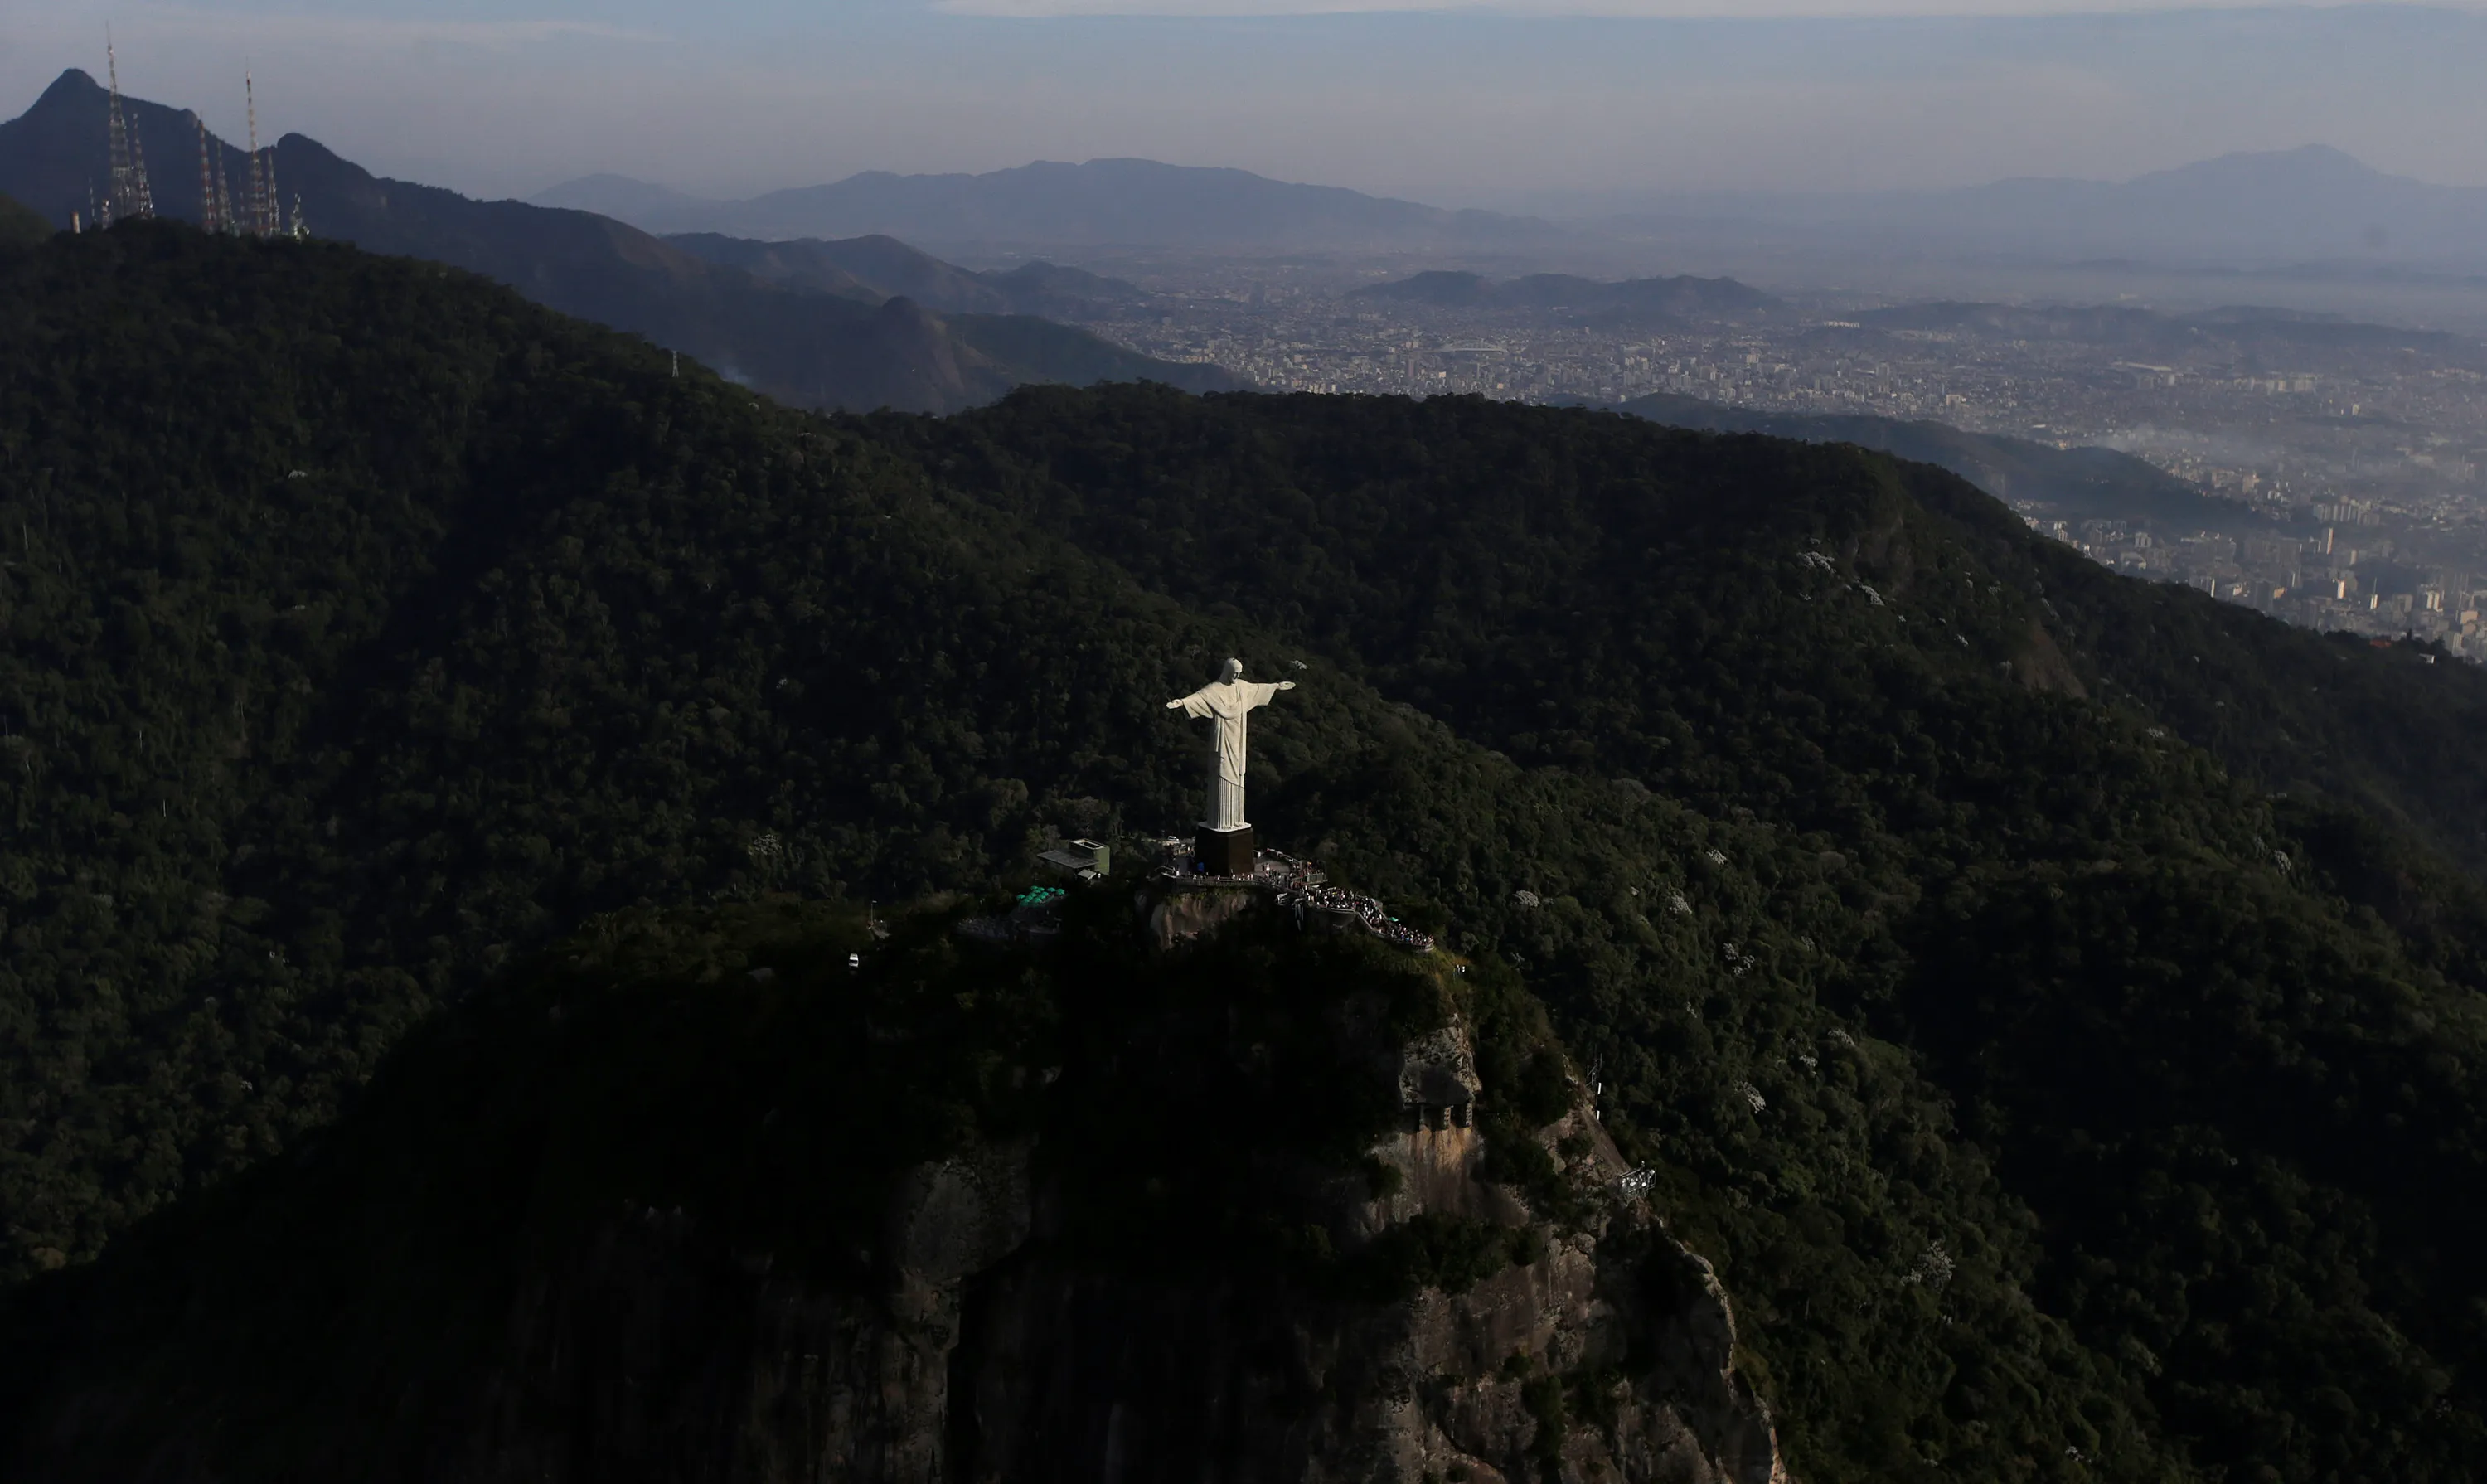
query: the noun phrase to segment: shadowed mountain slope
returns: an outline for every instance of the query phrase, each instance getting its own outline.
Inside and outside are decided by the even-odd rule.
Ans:
[[[853,1479],[1362,1478],[1377,1456],[1414,1470],[1525,1478],[1552,1461],[1615,1477],[1652,1460],[1699,1484],[1769,1479],[1779,1464],[1768,1414],[1739,1372],[1731,1309],[1713,1278],[1616,1181],[1626,1172],[1536,1006],[1507,969],[1467,974],[1356,935],[1305,934],[1273,912],[1229,924],[1210,951],[1161,952],[1135,934],[1129,897],[1153,891],[1145,865],[1057,904],[1048,945],[961,950],[954,912],[782,901],[607,918],[410,1037],[355,1109],[301,1151],[140,1229],[94,1268],[37,1283],[11,1315],[0,1450],[30,1394],[57,1424],[5,1456],[15,1479],[154,1478],[172,1453],[197,1477],[675,1479],[781,1477],[789,1456]],[[1606,1414],[1567,1416],[1559,1356],[1596,1356]],[[1434,1137],[1400,1125],[1446,1096],[1485,1116]],[[1461,1371],[1413,1396],[1392,1382],[1413,1363]]]
[[[1609,414],[1491,404],[1034,389],[954,420],[799,415],[472,277],[323,243],[234,241],[142,225],[0,260],[0,525],[24,537],[0,577],[8,766],[1,767],[0,1218],[11,1272],[1,1445],[57,1477],[129,1477],[125,1443],[173,1477],[242,1477],[225,1444],[285,1445],[214,1324],[205,1352],[152,1344],[227,1275],[210,1247],[117,1242],[155,1210],[175,1234],[266,1220],[303,1251],[328,1215],[256,1204],[339,1112],[401,1036],[603,910],[1015,886],[1055,834],[1139,836],[1197,811],[1202,740],[1163,707],[1230,656],[1299,682],[1253,729],[1255,824],[1542,1001],[1666,1228],[1713,1260],[1736,1305],[1740,1372],[1771,1402],[1797,1477],[2161,1478],[2473,1478],[2485,1466],[2479,1214],[2443,1196],[2483,1176],[2487,911],[2476,884],[2361,804],[2394,807],[2457,847],[2479,799],[2427,749],[2478,731],[2487,677],[2407,651],[2344,647],[2086,567],[1954,477],[1852,447],[1691,433]],[[1401,1370],[1421,1408],[1520,1381],[1505,1455],[1538,1460],[1625,1425],[1607,1352],[1555,1348]],[[461,1374],[432,1311],[350,1262],[333,1313],[382,1376]],[[681,1203],[694,1227],[778,1185],[760,1108],[691,1141]],[[97,1294],[154,1295],[80,1384],[125,1410],[47,1409],[36,1386],[114,1313]],[[611,1275],[612,1313],[657,1314],[688,1273],[662,1244]],[[700,1111],[714,1086],[731,1013],[654,1062]],[[1224,1187],[1249,1229],[1311,1249],[1285,1183]],[[323,1423],[369,1447],[406,1391],[356,1391]],[[445,1181],[351,1210],[509,1211]],[[350,1170],[476,1168],[407,1119],[405,1154]],[[1594,1140],[1519,1154],[1488,1178],[1527,1190]],[[455,1440],[533,1475],[485,1420]],[[528,1038],[486,1045],[528,1098]],[[751,1282],[780,1248],[753,1242],[717,1259]],[[771,1366],[838,1352],[762,1338]],[[2398,751],[2323,719],[2336,704]],[[972,987],[1034,1007],[1041,985]],[[669,1355],[754,1355],[745,1337]]]
[[[1216,368],[1157,361],[1074,328],[1041,323],[1008,326],[1008,347],[1056,369],[1040,375],[917,306],[792,293],[729,266],[717,266],[610,218],[511,202],[478,202],[436,187],[378,179],[301,135],[287,135],[273,148],[279,195],[290,206],[297,197],[314,234],[484,273],[553,308],[645,336],[794,404],[812,406],[944,411],[989,400],[1013,385],[1055,374],[1075,379],[1155,378],[1194,390],[1232,386],[1234,379]],[[0,184],[61,222],[83,204],[104,157],[106,94],[82,72],[70,71],[54,84],[28,113],[0,126]],[[200,215],[192,116],[126,98],[124,107],[142,141],[155,141],[153,171],[159,212],[195,221]],[[233,180],[241,176],[243,155],[220,145]]]
[[[998,272],[975,272],[950,265],[885,236],[835,241],[807,238],[785,241],[762,241],[705,234],[682,234],[666,240],[705,260],[742,269],[768,282],[869,300],[904,295],[937,312],[992,315],[1034,315],[1066,319],[1087,318],[1149,296],[1132,284],[1070,267],[1040,262]]]
[[[42,215],[10,197],[0,194],[0,246],[26,246],[35,244],[49,237],[54,229]]]
[[[377,181],[295,135],[277,152],[290,180],[307,181],[323,204],[322,232],[376,250],[455,263],[511,284],[549,306],[624,329],[709,361],[735,378],[800,406],[940,411],[990,400],[1015,384],[1035,380],[1156,379],[1192,391],[1232,386],[1233,378],[1214,366],[1180,365],[1131,352],[1080,330],[1020,316],[957,322],[901,295],[866,303],[833,294],[781,288],[602,217],[509,203],[475,204],[446,191]]]
[[[2392,1225],[2427,1206],[2423,1185],[2367,1184],[2328,1114],[2279,1130],[2208,1023],[2250,1024],[2273,994],[2322,1020],[2327,975],[2349,974],[2364,950],[2320,951],[2292,989],[2242,987],[2294,953],[2289,908],[2249,906],[2249,881],[2319,882],[2407,937],[2417,980],[2445,985],[2445,1014],[2481,1025],[2480,891],[2469,876],[2353,821],[2381,817],[2474,865],[2487,860],[2487,794],[2460,760],[2487,715],[2487,675],[2416,651],[2329,640],[2187,592],[2129,582],[2029,532],[2010,513],[1950,475],[1845,448],[1640,432],[1628,420],[1460,402],[1122,400],[1074,434],[1050,398],[1029,394],[919,435],[998,506],[1066,534],[1185,603],[1245,614],[1516,761],[1631,780],[1720,818],[1755,818],[1825,848],[1824,861],[1891,873],[1849,901],[1890,930],[1890,960],[1845,982],[1874,1024],[1929,1054],[2007,1181],[2047,1221],[2055,1298],[2156,1356],[2175,1345],[2204,1362],[2263,1300],[2116,1296],[2100,1274],[2170,1260],[2167,1232],[2088,1218],[2137,1197],[2121,1183],[2150,1169],[2240,1218],[2271,1195],[2257,1175],[2201,1185],[2195,1133],[2248,1169],[2266,1158]],[[2244,1458],[2279,1420],[2252,1365],[2152,1390],[2160,1405]],[[2088,725],[2132,726],[2143,748],[2198,745],[2205,773],[2151,791],[2080,739]],[[2202,836],[2203,808],[2233,821],[2215,852],[2237,863],[2197,875],[2193,845],[2109,845],[2101,827]],[[1587,1027],[1610,1012],[1552,993],[1558,1016],[1584,1050],[1617,1047]],[[2331,1054],[2352,1057],[2409,1003],[2391,991]],[[2142,1012],[2134,985],[2180,983],[2182,1003]],[[2446,1066],[2429,1106],[2448,1111],[2469,1075]],[[2475,1355],[2467,1320],[2438,1339]]]
[[[1672,662],[1652,637],[1666,622],[1735,632],[1749,602],[1716,595],[1735,567],[1670,527],[1673,477],[1651,465],[1631,420],[1595,412],[1491,411],[1468,402],[1293,398],[1244,405],[1286,411],[1245,418],[1222,403],[1185,412],[1173,402],[1116,404],[1152,432],[1146,457],[1104,465],[1046,431],[1043,398],[1024,398],[949,425],[955,437],[994,441],[996,495],[1189,603],[1228,603],[1375,669],[1387,688],[1523,757],[1649,778],[1700,775],[1683,742],[1627,719],[1647,713],[1644,666]],[[2056,637],[2039,646],[2016,616],[1980,662],[2012,662],[2026,683],[2130,694],[2273,789],[2318,788],[2400,820],[2473,866],[2487,866],[2487,787],[2454,763],[2471,729],[2487,723],[2487,672],[2332,640],[2189,591],[2125,580],[2034,532],[1990,497],[1940,469],[1898,464],[1913,499],[1966,526],[1978,562]],[[1688,445],[1786,461],[1776,486],[1813,488],[1812,459],[1841,468],[1860,451],[1732,436]],[[1523,475],[1545,457],[1522,431],[1547,415],[1575,419],[1555,468]],[[1776,655],[1783,611],[1739,642]],[[1951,616],[1912,641],[1992,628]],[[1772,507],[1738,498],[1712,518],[1729,521]],[[2038,461],[2058,481],[2086,461]],[[1299,464],[1326,471],[1317,485],[1299,485]],[[1921,425],[1889,425],[1894,441]],[[1496,562],[1516,575],[1488,580]]]
[[[2095,446],[2067,449],[2000,435],[1972,433],[1931,421],[1855,415],[1789,413],[1733,406],[1658,392],[1618,405],[1616,410],[1670,426],[1724,433],[1752,433],[1811,442],[1848,443],[1950,470],[1999,500],[2037,503],[2055,518],[2137,520],[2180,531],[2214,530],[2234,533],[2271,533],[2279,529],[2272,520],[2239,502],[2218,498],[2135,456]]]

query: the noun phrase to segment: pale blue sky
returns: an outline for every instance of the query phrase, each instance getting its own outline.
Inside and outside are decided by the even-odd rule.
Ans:
[[[1940,187],[2026,173],[2122,177],[2232,150],[2331,142],[2385,168],[2444,182],[2487,184],[2487,13],[2394,6],[2169,9],[2023,0],[1784,0],[1779,15],[1695,0],[1525,0],[1420,9],[1380,0],[733,0],[691,6],[644,0],[360,0],[287,6],[251,0],[154,4],[0,0],[0,114],[14,114],[64,66],[101,71],[101,28],[113,20],[130,91],[201,109],[217,127],[238,133],[240,68],[257,70],[265,127],[309,132],[374,168],[484,194],[523,194],[573,175],[607,169],[720,195],[834,179],[860,169],[985,170],[1044,158],[1141,154],[1465,205],[1529,189]]]

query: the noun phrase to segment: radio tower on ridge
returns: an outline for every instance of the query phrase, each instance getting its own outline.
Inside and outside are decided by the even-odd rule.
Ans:
[[[153,217],[154,210],[141,141],[126,122],[117,78],[117,58],[107,28],[107,68],[109,86],[108,126],[111,185],[102,212],[104,226],[121,219]]]
[[[251,236],[271,237],[279,235],[281,227],[281,210],[273,172],[273,149],[263,152],[257,142],[254,88],[250,73],[245,72],[246,114],[249,151],[248,217],[243,230]]]
[[[202,229],[211,235],[226,231],[226,214],[218,187],[218,173],[210,156],[216,143],[206,128],[202,118],[192,113],[198,138]]]

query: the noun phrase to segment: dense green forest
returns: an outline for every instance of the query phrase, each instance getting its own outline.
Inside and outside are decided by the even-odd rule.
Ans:
[[[2063,712],[2027,694],[2069,691],[2149,717],[2265,789],[2342,798],[2406,826],[2471,866],[2487,866],[2487,781],[2464,761],[2487,720],[2487,675],[2414,647],[2314,635],[2178,587],[2129,582],[2031,533],[2006,509],[1942,470],[1757,436],[1668,437],[1619,417],[1448,399],[1192,399],[1136,392],[1099,403],[1032,392],[951,421],[883,418],[872,426],[916,443],[952,483],[1102,554],[1188,606],[1247,615],[1522,761],[1632,777],[1719,810],[1744,806],[1812,826],[1884,833],[1938,806],[1918,795],[1962,764],[2044,772],[2027,729],[2059,730]],[[1893,756],[1895,704],[1937,749],[1919,759]]]
[[[2481,1155],[2468,1039],[2478,1022],[2480,897],[2469,879],[2380,842],[2357,818],[2391,818],[2474,863],[2487,858],[2487,799],[2465,758],[2487,716],[2487,677],[2413,649],[2310,635],[2182,590],[2129,583],[2026,533],[2006,510],[1941,471],[1753,437],[1656,439],[1617,418],[1581,417],[1556,438],[1533,435],[1545,413],[1495,405],[1122,399],[1101,437],[1093,414],[1069,434],[1040,395],[947,424],[908,425],[987,501],[1076,536],[1188,605],[1245,613],[1521,762],[1628,779],[1723,817],[1760,819],[1830,847],[1876,937],[1831,989],[1835,1002],[1913,1049],[2051,1237],[2040,1295],[2115,1356],[2192,1352],[2185,1376],[2153,1388],[2198,1453],[2251,1458],[2288,1435],[2284,1355],[2323,1352],[2323,1294],[2380,1296],[2393,1278],[2478,1292],[2454,1258],[2482,1236],[2473,1215],[2428,1212],[2436,1181],[2473,1180]],[[2277,1246],[2250,1259],[2286,1299],[2201,1284],[2104,1283],[2099,1274],[2172,1278],[2169,1231],[2095,1220],[2102,1202],[2163,1186],[2186,1191],[2229,1229],[2349,1208],[2372,1253],[2332,1252],[2282,1281]],[[2406,1409],[2433,1405],[2452,1356],[2479,1357],[2472,1319],[2432,1331],[2429,1303],[2383,1308],[2400,1334],[2321,1385],[2399,1371]],[[2323,872],[2351,928],[2386,913],[2414,941],[2341,944],[2278,885]],[[1616,1011],[1571,987],[1549,988],[1577,1045],[1603,1049]],[[2452,1162],[2406,1184],[2395,1147],[2412,1120],[2468,1131],[2431,1146]],[[2416,960],[2343,996],[2389,950]],[[2426,1335],[2452,1354],[2412,1359],[2400,1335]],[[2327,1108],[2305,1123],[2268,1117],[2270,1106]],[[2302,1197],[2257,1187],[2317,1176]],[[2268,1160],[2283,1172],[2205,1180]]]
[[[711,1248],[768,1251],[777,1274],[824,1293],[871,1295],[890,1259],[889,1204],[910,1169],[1032,1140],[1062,1205],[1049,1245],[1082,1262],[1158,1275],[1289,1287],[1348,1304],[1472,1282],[1524,1251],[1526,1230],[1488,1231],[1481,1260],[1451,1242],[1377,1244],[1351,1253],[1300,1241],[1302,1193],[1270,1187],[1270,1170],[1314,1169],[1362,1185],[1366,1152],[1396,1124],[1395,1068],[1336,1034],[1338,1006],[1353,1003],[1378,1038],[1416,1036],[1459,1017],[1485,1029],[1485,1066],[1515,1109],[1551,1051],[1544,1017],[1511,974],[1462,976],[1361,936],[1303,935],[1274,916],[1241,924],[1214,956],[1168,957],[1126,930],[1125,902],[1144,867],[1069,903],[1066,938],[1044,955],[965,945],[950,929],[964,909],[883,911],[875,936],[859,904],[793,901],[613,913],[408,1035],[349,1117],[297,1150],[139,1225],[98,1265],[44,1278],[18,1297],[0,1394],[85,1414],[15,1459],[47,1477],[138,1476],[170,1446],[202,1456],[220,1476],[431,1478],[455,1473],[475,1397],[501,1358],[502,1322],[543,1256],[588,1246],[615,1213],[699,1212]],[[124,1379],[151,1366],[239,1384],[144,1390]],[[1570,1106],[1559,1078],[1548,1121]]]
[[[2066,448],[1995,434],[1973,433],[1937,422],[1862,415],[1779,412],[1722,405],[1678,394],[1652,393],[1615,405],[1615,409],[1670,426],[1715,432],[1759,434],[1812,442],[1850,443],[1948,469],[2000,499],[2032,502],[2059,517],[2134,520],[2182,531],[2216,530],[2241,535],[2276,533],[2279,524],[2241,502],[2207,494],[2198,487],[2128,453],[2095,446]]]
[[[0,248],[28,246],[39,242],[52,235],[52,228],[38,212],[10,197],[0,194]]]
[[[2481,1217],[2444,1195],[2480,1178],[2487,800],[2461,766],[2487,701],[2475,669],[2313,635],[2086,566],[1952,476],[1856,449],[1673,431],[1608,414],[1477,403],[1036,390],[954,420],[803,416],[463,275],[314,242],[242,242],[141,225],[0,259],[0,1214],[21,1343],[43,1334],[112,1239],[326,1124],[411,1030],[599,911],[988,890],[1057,834],[1178,828],[1196,805],[1199,740],[1161,709],[1230,655],[1301,682],[1255,729],[1255,824],[1527,982],[1687,1237],[1719,1263],[1799,1474],[1811,1478],[2472,1478],[2487,1465]]]

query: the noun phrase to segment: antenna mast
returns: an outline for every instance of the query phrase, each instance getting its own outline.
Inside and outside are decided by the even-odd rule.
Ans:
[[[117,56],[107,26],[107,68],[109,86],[108,136],[111,177],[111,188],[102,214],[102,223],[107,226],[118,219],[153,217],[154,210],[141,141],[126,121],[117,77]]]
[[[226,169],[224,144],[219,139],[216,143],[214,168],[221,231],[238,236],[244,228],[237,215]]]
[[[274,175],[274,145],[263,150],[258,142],[256,126],[255,87],[251,74],[245,70],[245,95],[249,151],[248,159],[246,219],[236,229],[247,235],[267,238],[285,235],[284,206]]]
[[[255,96],[251,74],[245,70],[246,118],[248,136],[249,165],[246,188],[248,193],[247,215],[243,230],[247,235],[267,237],[273,209],[256,133]]]
[[[224,215],[217,189],[216,173],[211,162],[211,137],[206,129],[203,119],[192,113],[198,138],[201,209],[201,226],[206,233],[214,234],[224,231]]]
[[[136,214],[143,218],[153,218],[154,212],[149,177],[143,152],[143,139],[134,127],[129,131],[129,145],[137,208]]]

